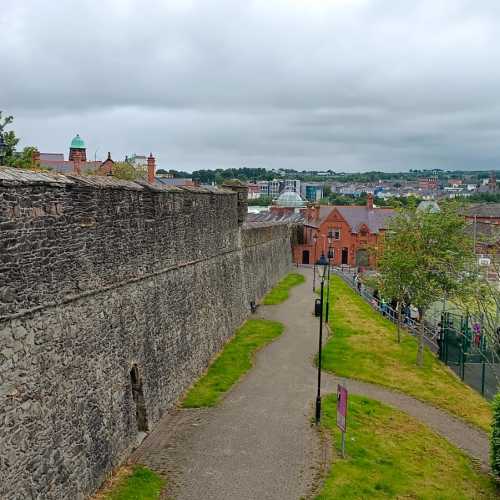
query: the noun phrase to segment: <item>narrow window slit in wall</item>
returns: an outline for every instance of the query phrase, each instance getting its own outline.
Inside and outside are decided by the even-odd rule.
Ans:
[[[133,399],[135,404],[136,410],[136,420],[138,431],[143,432],[148,432],[148,426],[146,408],[144,398],[142,382],[137,364],[134,364],[130,371],[130,378],[132,389]]]

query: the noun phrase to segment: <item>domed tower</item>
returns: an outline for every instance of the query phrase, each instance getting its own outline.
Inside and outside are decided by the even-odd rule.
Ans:
[[[78,151],[80,154],[80,160],[84,162],[88,161],[87,160],[86,155],[86,149],[85,142],[81,138],[78,133],[72,140],[70,145],[69,156],[69,161],[74,161],[75,157],[75,153]]]

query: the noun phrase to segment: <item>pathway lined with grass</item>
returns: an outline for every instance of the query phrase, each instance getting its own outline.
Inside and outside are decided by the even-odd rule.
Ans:
[[[188,392],[182,403],[183,408],[194,408],[214,406],[233,385],[252,367],[256,351],[275,339],[282,334],[284,328],[282,324],[277,322],[259,319],[250,319],[238,330],[233,338],[227,343],[222,352],[210,366],[206,374],[198,380]]]
[[[314,358],[317,349],[318,321],[312,314],[314,297],[311,290],[311,270],[303,269],[307,281],[293,288],[287,301],[278,305],[262,306],[258,314],[261,319],[282,323],[286,326],[283,334],[256,354],[254,367],[227,394],[216,406],[209,408],[175,410],[166,415],[137,451],[133,458],[168,478],[169,489],[167,493],[180,500],[271,499],[298,499],[310,495],[327,457],[318,433],[311,424],[316,387],[316,372]],[[352,394],[360,394],[385,402],[414,416],[486,465],[488,457],[488,442],[486,434],[447,413],[412,397],[380,386],[354,380],[344,380]],[[339,378],[324,372],[324,393],[334,392]],[[424,473],[416,467],[407,471],[417,478]],[[482,484],[481,476],[477,472],[476,482],[470,485]],[[352,325],[356,325],[356,318],[351,318]],[[328,495],[319,498],[336,498]],[[466,458],[463,463],[470,467]]]
[[[478,474],[467,457],[459,450],[416,420],[399,411],[371,399],[351,395],[347,414],[348,438],[346,445],[346,458],[342,459],[336,454],[331,468],[320,493],[315,500],[349,500],[387,498],[405,498],[465,500],[470,499],[497,499],[495,488],[485,475]],[[332,395],[324,399],[322,427],[331,433],[336,450],[340,450],[341,434],[336,425],[336,396]]]
[[[303,275],[298,273],[290,273],[283,279],[270,291],[266,294],[262,302],[263,305],[275,305],[283,303],[284,301],[288,299],[290,290],[294,287],[306,281]]]
[[[167,414],[134,454],[133,459],[168,477],[168,491],[164,493],[179,500],[296,499],[309,495],[322,462],[323,450],[320,437],[310,420],[315,380],[313,358],[317,345],[317,331],[310,328],[313,323],[310,285],[305,285],[303,276],[285,280],[287,284],[278,286],[278,293],[269,294],[274,305],[258,307],[257,321],[267,324],[285,324],[283,333],[256,353],[253,366],[213,407],[177,409]],[[212,404],[233,381],[219,379],[218,362],[224,363],[229,360],[224,352],[187,396],[184,405]],[[284,288],[290,299],[282,303]],[[290,291],[290,281],[296,284]]]

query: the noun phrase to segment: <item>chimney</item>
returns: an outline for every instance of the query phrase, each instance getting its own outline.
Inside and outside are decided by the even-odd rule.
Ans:
[[[33,167],[38,168],[40,167],[40,153],[39,151],[35,149],[32,154],[32,163]]]
[[[149,184],[153,184],[155,181],[155,168],[156,170],[155,163],[155,159],[152,154],[151,152],[147,160],[147,180]]]
[[[77,175],[81,175],[81,152],[77,150],[77,151],[74,152],[73,159],[73,173]]]
[[[372,193],[368,193],[367,196],[367,207],[370,211],[371,210],[374,208],[373,201],[373,195]]]

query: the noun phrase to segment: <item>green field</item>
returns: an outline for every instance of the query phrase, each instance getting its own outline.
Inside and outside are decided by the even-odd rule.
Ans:
[[[491,409],[487,401],[471,388],[463,383],[427,349],[424,356],[424,367],[416,367],[417,340],[405,333],[399,345],[396,340],[396,327],[388,320],[375,311],[340,278],[335,276],[331,279],[330,324],[333,333],[324,349],[323,368],[338,375],[374,383],[396,389],[441,408],[487,431],[490,429]]]
[[[303,275],[296,273],[290,273],[283,279],[269,292],[265,296],[261,304],[268,305],[274,305],[282,303],[289,297],[289,290],[293,287],[302,283],[306,280]]]
[[[324,399],[322,425],[332,436],[335,457],[323,486],[316,500],[351,500],[392,498],[442,500],[490,499],[498,498],[495,487],[488,477],[475,470],[470,460],[459,450],[425,426],[403,413],[371,399],[350,395],[347,420],[346,459],[341,459],[339,454],[341,433],[336,426],[336,395],[331,395]]]
[[[227,343],[223,350],[210,366],[205,375],[198,380],[186,395],[182,403],[183,407],[187,408],[208,407],[216,405],[223,395],[252,367],[255,352],[275,339],[283,333],[284,327],[281,323],[260,319],[250,319],[236,333],[236,335]]]

